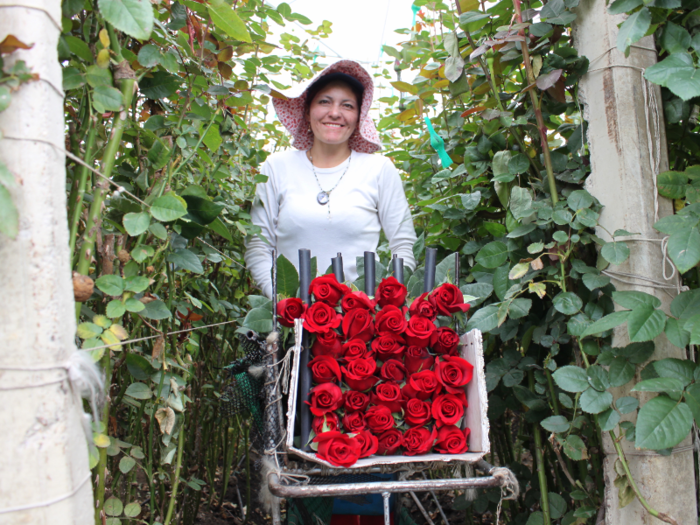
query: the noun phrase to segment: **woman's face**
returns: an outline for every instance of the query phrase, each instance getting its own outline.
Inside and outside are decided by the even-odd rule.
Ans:
[[[343,84],[337,83],[328,85],[315,96],[310,105],[307,117],[315,139],[326,144],[342,144],[347,142],[357,127],[359,116],[359,106],[355,95],[351,89]]]

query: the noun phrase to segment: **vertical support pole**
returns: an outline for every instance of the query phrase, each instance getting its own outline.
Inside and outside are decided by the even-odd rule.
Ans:
[[[436,264],[436,260],[437,248],[426,248],[425,253],[425,265],[424,288],[424,293],[429,292],[434,288],[435,282]]]
[[[302,450],[308,450],[307,443],[309,438],[311,427],[311,414],[307,403],[311,386],[311,375],[308,367],[309,359],[309,348],[308,333],[304,330],[302,338],[302,348],[300,356],[299,379],[299,398],[297,411],[300,415],[301,433],[301,446]],[[301,301],[307,305],[310,305],[309,287],[311,279],[311,266],[310,262],[311,256],[310,250],[306,249],[299,249],[299,258],[300,292]]]
[[[400,258],[396,255],[394,255],[392,261],[392,271],[393,275],[399,283],[404,284],[404,259]]]
[[[369,297],[373,297],[375,294],[376,274],[375,271],[375,256],[374,252],[364,251],[364,268],[365,292]]]
[[[331,259],[333,272],[336,278],[339,283],[343,283],[345,281],[342,254],[338,251],[337,256]]]
[[[391,494],[388,492],[383,492],[382,495],[383,500],[384,518],[384,525],[391,525],[390,512],[390,498]]]

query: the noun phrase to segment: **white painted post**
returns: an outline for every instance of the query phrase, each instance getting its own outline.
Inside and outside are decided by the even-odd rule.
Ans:
[[[671,201],[657,195],[655,176],[668,168],[665,132],[660,89],[642,79],[642,70],[658,62],[653,37],[647,37],[636,43],[627,59],[616,49],[617,27],[625,17],[608,15],[605,0],[585,0],[577,9],[574,37],[579,54],[589,58],[589,72],[580,83],[585,118],[589,125],[587,136],[590,149],[592,171],[586,187],[605,207],[601,216],[598,235],[606,240],[612,240],[608,232],[624,229],[643,238],[660,240],[663,236],[652,228],[658,218],[673,213]],[[651,451],[636,450],[631,442],[623,439],[622,445],[637,485],[653,509],[673,516],[681,525],[695,525],[698,519],[692,442],[689,437],[674,449],[672,456],[663,457]],[[677,276],[667,282],[663,276],[660,242],[634,241],[628,243],[632,254],[624,264],[609,269],[618,273],[613,282],[618,290],[640,290],[661,298],[665,311],[676,294]],[[619,508],[618,491],[613,482],[616,477],[614,466],[616,455],[609,433],[605,433],[603,445],[606,489],[606,523],[610,525],[636,525],[661,523],[648,514],[637,500],[623,508]],[[656,350],[652,359],[671,357],[686,358],[684,351],[672,346],[663,334],[655,340]],[[626,326],[615,331],[613,346],[624,346],[629,343]],[[642,276],[671,287],[667,289],[650,287],[648,281],[622,275],[620,273]],[[614,391],[614,396],[636,395],[642,404],[653,395],[629,394],[629,388]]]
[[[56,0],[0,0],[0,40],[10,33],[33,47],[4,57],[6,68],[17,60],[24,60],[32,71],[40,75],[40,80],[23,85],[13,94],[9,108],[0,113],[0,158],[20,183],[11,193],[19,213],[19,232],[15,240],[0,235],[0,524],[65,525],[93,523],[92,495],[86,438],[81,424],[82,406],[76,402],[64,370],[20,371],[7,368],[31,368],[64,363],[74,351],[75,317],[68,247],[64,156],[42,140],[63,147],[65,134],[63,114],[62,74],[57,55],[57,44],[61,26],[61,3]]]

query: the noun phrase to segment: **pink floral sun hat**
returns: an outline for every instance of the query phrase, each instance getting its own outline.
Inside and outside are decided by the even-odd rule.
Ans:
[[[341,60],[329,66],[320,73],[312,80],[294,87],[284,93],[285,99],[273,98],[273,105],[280,120],[293,137],[292,145],[297,149],[305,151],[312,147],[314,138],[313,134],[309,132],[309,127],[305,117],[305,105],[307,93],[311,85],[324,76],[333,73],[344,73],[351,76],[360,82],[364,89],[357,128],[349,140],[348,145],[354,151],[365,153],[372,153],[381,150],[381,144],[375,124],[369,115],[369,110],[373,100],[374,85],[370,74],[357,62],[350,60]]]

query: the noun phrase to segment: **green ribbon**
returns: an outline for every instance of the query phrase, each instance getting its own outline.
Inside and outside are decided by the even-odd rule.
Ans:
[[[411,26],[412,29],[415,25],[416,21],[416,16],[419,11],[420,11],[421,7],[414,4],[411,7],[411,8],[413,12],[413,18]]]
[[[425,120],[430,136],[430,143],[433,148],[438,154],[440,158],[443,168],[448,168],[453,162],[449,155],[446,153],[444,141],[436,132],[428,116],[426,116]]]

